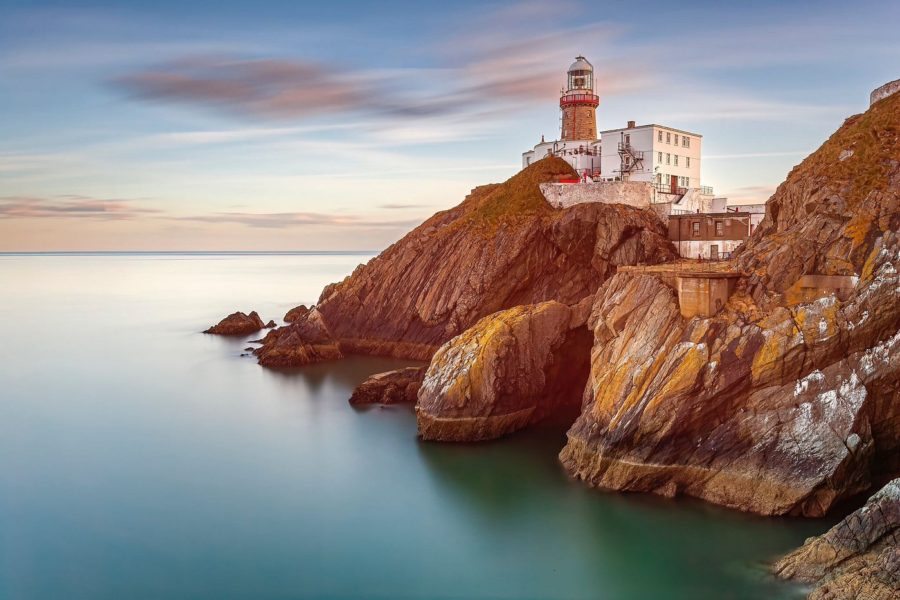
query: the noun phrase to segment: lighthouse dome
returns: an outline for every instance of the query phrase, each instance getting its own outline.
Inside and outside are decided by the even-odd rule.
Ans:
[[[578,56],[569,68],[567,72],[582,71],[593,71],[592,65],[588,62],[586,58],[582,56]]]

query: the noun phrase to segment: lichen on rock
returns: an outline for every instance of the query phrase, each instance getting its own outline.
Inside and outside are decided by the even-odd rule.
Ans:
[[[519,306],[488,316],[440,348],[431,361],[420,389],[416,410],[419,433],[426,440],[457,441],[475,441],[496,438],[537,422],[555,411],[578,407],[587,372],[590,338],[584,324],[584,314],[558,302],[550,301],[539,304]]]

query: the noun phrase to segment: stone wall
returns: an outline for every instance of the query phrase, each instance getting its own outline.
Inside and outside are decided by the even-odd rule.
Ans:
[[[643,208],[648,208],[651,202],[652,192],[652,184],[644,182],[620,181],[618,182],[606,182],[567,184],[546,183],[540,185],[541,191],[547,201],[554,207],[563,208],[582,203],[601,203],[612,204],[616,203]]]
[[[900,78],[877,88],[870,93],[870,106],[880,100],[900,91]]]

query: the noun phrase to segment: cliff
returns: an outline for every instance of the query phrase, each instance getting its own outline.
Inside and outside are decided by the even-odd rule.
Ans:
[[[874,473],[897,473],[900,438],[900,197],[900,95],[878,102],[867,113],[850,118],[828,141],[793,170],[768,203],[765,220],[737,255],[733,267],[751,273],[723,311],[713,317],[685,320],[679,315],[677,294],[665,281],[649,275],[619,273],[599,288],[589,325],[595,334],[584,411],[570,430],[560,459],[569,473],[596,486],[612,489],[690,495],[724,505],[765,514],[822,515],[837,501],[870,487]],[[798,286],[802,276],[840,275],[850,284],[840,297],[832,290]]]
[[[585,204],[562,210],[551,208],[540,193],[539,184],[575,175],[567,163],[556,157],[539,161],[503,183],[476,188],[459,206],[436,214],[341,282],[327,286],[313,310],[290,313],[293,323],[274,332],[257,352],[261,364],[268,366],[300,365],[323,358],[323,354],[301,348],[306,343],[305,320],[315,321],[314,332],[318,347],[326,337],[341,354],[356,353],[428,360],[440,346],[491,313],[521,305],[553,300],[571,306],[589,295],[621,265],[662,262],[675,256],[662,222],[650,211],[619,205]]]
[[[809,596],[810,600],[889,600],[900,596],[900,479],[895,479],[871,497],[864,506],[849,515],[823,535],[808,539],[802,547],[783,558],[773,566],[778,577],[811,583],[815,586]]]

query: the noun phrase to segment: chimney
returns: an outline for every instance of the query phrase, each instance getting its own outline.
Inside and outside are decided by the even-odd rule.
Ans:
[[[635,128],[636,122],[632,120],[627,122],[627,128],[632,129],[630,128]]]

